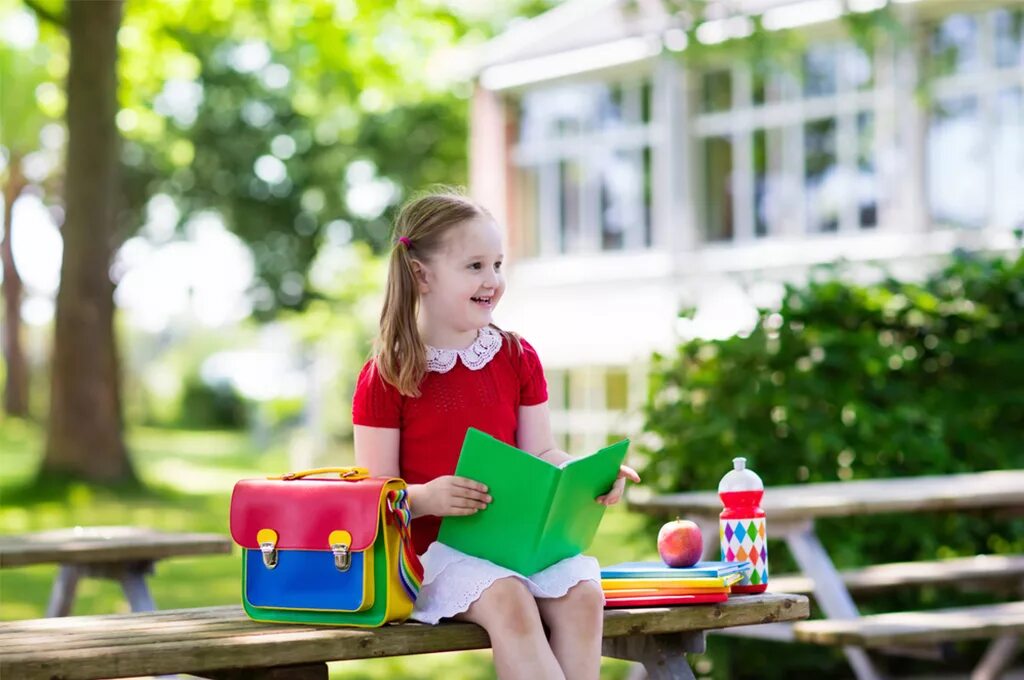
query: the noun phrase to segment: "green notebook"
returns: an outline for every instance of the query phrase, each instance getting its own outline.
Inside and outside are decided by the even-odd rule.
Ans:
[[[465,437],[455,474],[486,484],[493,501],[487,508],[469,516],[446,516],[442,521],[438,540],[465,553],[486,559],[525,575],[531,575],[561,560],[578,554],[589,547],[606,508],[594,500],[609,491],[617,476],[630,441],[624,440],[587,456],[574,459],[561,468],[470,427]]]

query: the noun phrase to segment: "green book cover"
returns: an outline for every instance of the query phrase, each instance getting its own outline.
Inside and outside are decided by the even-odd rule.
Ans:
[[[438,540],[465,553],[486,559],[525,575],[531,575],[561,560],[579,554],[590,546],[606,507],[594,500],[609,491],[617,476],[630,441],[624,440],[584,457],[576,458],[559,467],[470,427],[465,437],[455,474],[485,484],[493,500],[486,509],[469,516],[448,516],[443,518]]]

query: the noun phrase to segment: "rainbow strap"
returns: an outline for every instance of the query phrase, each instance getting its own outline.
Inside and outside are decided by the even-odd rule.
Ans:
[[[413,546],[411,531],[411,512],[408,502],[408,493],[406,489],[389,491],[387,496],[388,516],[393,518],[398,529],[401,540],[401,547],[399,563],[399,576],[404,589],[411,600],[415,601],[423,581],[423,568]]]

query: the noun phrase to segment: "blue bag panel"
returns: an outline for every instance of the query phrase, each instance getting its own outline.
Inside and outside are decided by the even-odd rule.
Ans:
[[[336,570],[333,554],[328,551],[279,550],[276,568],[269,569],[264,566],[260,550],[247,550],[244,556],[246,573],[245,578],[245,598],[253,606],[295,609],[355,611],[372,604],[373,593],[364,593],[364,553],[352,552],[350,569],[343,572]],[[368,597],[371,602],[363,602]]]

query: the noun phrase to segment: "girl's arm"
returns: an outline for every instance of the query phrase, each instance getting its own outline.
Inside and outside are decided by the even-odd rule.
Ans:
[[[518,447],[534,455],[555,465],[561,465],[572,457],[557,447],[551,428],[549,407],[547,401],[540,404],[519,407],[517,429],[517,443]]]
[[[461,477],[443,476],[424,484],[408,484],[410,510],[413,517],[428,515],[469,515],[486,506],[491,500],[484,485]],[[399,452],[400,430],[396,428],[384,428],[354,425],[354,436],[355,460],[357,466],[367,468],[372,476],[400,477]]]
[[[517,430],[517,441],[518,447],[555,465],[561,465],[573,457],[556,447],[550,424],[550,415],[548,406],[546,402],[536,405],[519,407]],[[622,496],[627,478],[636,483],[641,482],[638,474],[630,467],[621,465],[617,478],[611,489],[605,494],[597,498],[597,502],[607,505],[615,504]]]

